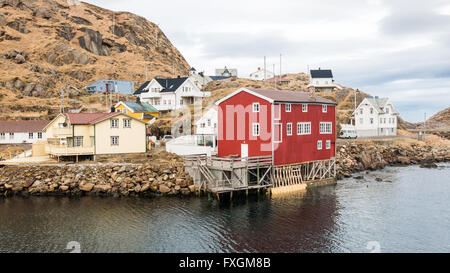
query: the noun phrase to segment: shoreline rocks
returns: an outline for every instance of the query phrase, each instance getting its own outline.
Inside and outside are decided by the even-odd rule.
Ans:
[[[339,180],[345,177],[351,177],[352,173],[360,172],[366,170],[373,170],[382,169],[387,166],[402,166],[418,164],[423,168],[437,168],[436,162],[446,162],[450,161],[450,149],[446,146],[438,146],[411,144],[412,145],[403,145],[388,143],[382,143],[372,144],[356,142],[350,143],[338,144],[336,149],[337,153],[337,179]]]
[[[63,165],[50,165],[4,166],[0,167],[0,196],[50,196],[54,195],[67,196],[77,196],[88,195],[122,197],[129,196],[186,196],[192,195],[196,190],[191,177],[183,171],[182,166],[155,166],[147,164],[129,164],[121,165],[117,164]]]

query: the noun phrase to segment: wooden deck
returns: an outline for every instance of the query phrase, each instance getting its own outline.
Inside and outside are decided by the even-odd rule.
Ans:
[[[270,182],[270,171],[272,167],[272,157],[270,156],[239,158],[222,158],[214,156],[210,157],[203,154],[198,155],[192,155],[184,157],[184,166],[198,170],[201,178],[206,180],[199,185],[204,191],[215,193],[222,193],[267,188],[272,186]],[[253,175],[253,176],[257,180],[250,183],[248,177]]]

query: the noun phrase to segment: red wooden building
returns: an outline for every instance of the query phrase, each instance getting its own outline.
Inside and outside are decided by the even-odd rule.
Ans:
[[[218,157],[224,157],[237,156],[242,157],[267,156],[272,155],[274,166],[287,165],[322,160],[327,160],[335,157],[335,138],[336,102],[303,92],[267,90],[259,90],[242,88],[216,102],[218,106]]]

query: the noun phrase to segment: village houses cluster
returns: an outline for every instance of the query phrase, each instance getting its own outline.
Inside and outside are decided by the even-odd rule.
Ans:
[[[225,158],[234,157],[244,158],[259,156],[271,156],[273,164],[282,165],[333,158],[335,154],[336,132],[336,103],[318,96],[314,92],[334,92],[343,88],[334,82],[332,70],[319,68],[309,71],[310,81],[308,87],[310,92],[303,92],[239,88],[233,93],[218,100],[214,106],[204,110],[202,115],[194,120],[194,134],[186,134],[169,137],[170,141],[166,142],[166,150],[183,156],[195,154],[203,154]],[[190,106],[210,96],[211,92],[203,91],[205,85],[212,81],[228,81],[238,76],[237,68],[216,69],[214,76],[208,76],[192,67],[188,75],[171,78],[161,78],[157,77],[145,82],[135,90],[134,81],[107,80],[103,79],[86,86],[88,93],[120,93],[135,96],[133,101],[119,101],[107,112],[82,113],[74,111],[62,112],[50,121],[33,120],[25,121],[0,121],[0,144],[33,144],[32,152],[33,156],[47,156],[58,159],[94,159],[99,155],[107,155],[137,153],[144,153],[159,141],[152,135],[148,127],[158,119],[171,111]],[[363,100],[356,108],[353,114],[354,124],[342,125],[341,137],[346,137],[347,130],[353,130],[358,137],[397,135],[397,120],[398,112],[388,98],[369,97]],[[272,81],[283,85],[283,75],[277,75],[273,72],[259,68],[249,75],[251,79]],[[298,152],[292,151],[292,147],[296,147]]]

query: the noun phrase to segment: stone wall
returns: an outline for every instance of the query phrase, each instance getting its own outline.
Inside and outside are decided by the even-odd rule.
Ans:
[[[46,165],[10,166],[0,165],[0,196],[56,195],[71,196],[92,195],[121,197],[121,196],[182,195],[191,195],[196,189],[191,178],[185,173],[180,165],[153,166],[148,164],[120,164],[62,165]]]

